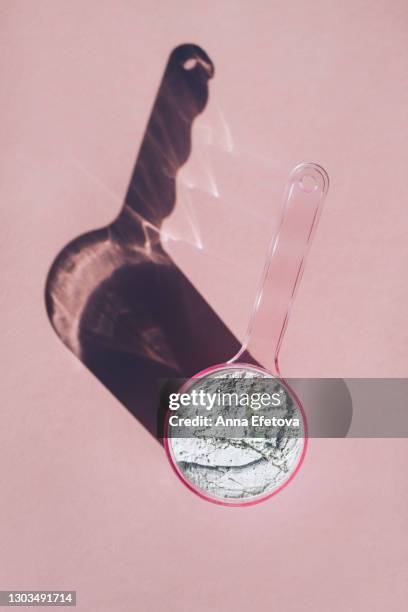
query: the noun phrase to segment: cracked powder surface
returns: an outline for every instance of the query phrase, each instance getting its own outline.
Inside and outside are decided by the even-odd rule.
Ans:
[[[181,475],[195,488],[208,497],[228,502],[250,501],[259,497],[268,496],[282,486],[292,475],[299,463],[304,449],[304,424],[302,414],[294,400],[276,378],[257,368],[241,366],[228,366],[191,381],[186,392],[205,390],[205,393],[228,392],[254,393],[271,392],[271,388],[281,396],[281,408],[279,416],[298,418],[301,425],[296,436],[289,434],[286,426],[273,428],[269,426],[252,427],[250,416],[255,413],[249,407],[244,411],[250,424],[232,428],[210,425],[191,428],[186,438],[186,428],[174,428],[169,439],[170,451]],[[225,417],[243,416],[243,407],[230,406],[222,409]],[[203,405],[198,408],[190,408],[189,417],[203,413]]]

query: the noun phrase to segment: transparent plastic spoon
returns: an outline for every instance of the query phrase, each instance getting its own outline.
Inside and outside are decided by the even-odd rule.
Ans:
[[[302,437],[289,441],[286,457],[277,443],[275,456],[268,445],[262,451],[260,461],[248,462],[248,467],[241,463],[236,467],[225,460],[219,465],[206,464],[207,459],[187,463],[184,457],[195,455],[185,443],[180,443],[168,434],[164,441],[167,454],[176,473],[185,485],[201,497],[218,504],[239,506],[257,503],[274,495],[290,482],[299,470],[305,455],[307,443],[307,424],[303,407],[293,391],[281,377],[278,360],[279,352],[287,325],[293,300],[304,269],[306,257],[317,225],[328,188],[329,180],[324,169],[313,163],[302,163],[291,172],[286,190],[285,201],[279,227],[269,247],[258,291],[243,345],[239,352],[227,363],[213,366],[197,374],[182,387],[181,393],[189,392],[193,388],[214,388],[214,378],[219,385],[219,379],[255,377],[278,380],[303,420]],[[210,439],[198,440],[197,457],[216,456],[223,455]],[[286,460],[281,463],[280,473],[276,465],[282,457]],[[228,451],[223,451],[225,457],[229,458]]]

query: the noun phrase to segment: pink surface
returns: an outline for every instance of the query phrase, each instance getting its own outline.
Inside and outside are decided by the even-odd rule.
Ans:
[[[1,423],[0,588],[77,589],[79,610],[90,612],[143,610],[214,611],[278,608],[287,611],[406,610],[408,566],[407,440],[328,440],[311,442],[301,474],[280,495],[260,506],[235,510],[204,503],[181,486],[167,464],[163,450],[60,342],[49,325],[43,302],[44,281],[54,256],[72,237],[108,222],[117,214],[169,51],[180,42],[193,41],[203,46],[215,63],[214,94],[233,140],[230,176],[226,161],[218,163],[211,178],[227,174],[223,199],[247,166],[235,160],[254,155],[282,179],[298,161],[312,159],[328,169],[331,188],[281,353],[281,371],[287,376],[408,376],[406,263],[408,259],[406,194],[408,79],[407,7],[404,2],[277,2],[173,3],[129,2],[4,1],[0,9],[3,39],[1,108],[2,148],[1,162],[2,292],[2,390]],[[265,184],[257,184],[255,167],[250,205],[246,188],[234,190],[234,242],[210,258],[177,250],[178,262],[233,331],[242,339],[263,252],[245,210],[265,216]],[[208,244],[214,213],[199,217]],[[226,273],[226,259],[237,262]],[[231,300],[239,281],[243,290]]]

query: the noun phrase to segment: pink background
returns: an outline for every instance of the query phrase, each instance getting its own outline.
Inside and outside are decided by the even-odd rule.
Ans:
[[[60,342],[49,325],[43,302],[44,281],[54,256],[72,237],[109,222],[119,209],[168,54],[176,44],[196,42],[206,50],[217,67],[210,98],[218,103],[221,138],[211,155],[222,155],[203,180],[193,169],[193,199],[205,248],[201,253],[170,240],[168,249],[232,330],[243,338],[267,234],[259,220],[267,216],[269,166],[272,198],[279,196],[283,179],[297,162],[311,159],[325,166],[331,178],[331,188],[281,353],[281,371],[287,376],[408,376],[407,285],[407,208],[408,8],[403,1],[290,2],[118,2],[4,1],[0,4],[2,37],[1,152],[2,353],[0,556],[0,589],[77,589],[78,609],[90,612],[143,610],[214,611],[278,608],[286,611],[405,610],[408,593],[408,486],[406,476],[408,444],[405,440],[313,440],[301,474],[282,494],[259,506],[235,510],[204,503],[178,484],[159,445]],[[227,247],[212,226],[219,218],[235,229]],[[208,181],[221,185],[218,211],[208,199]],[[182,222],[169,219],[170,230]]]

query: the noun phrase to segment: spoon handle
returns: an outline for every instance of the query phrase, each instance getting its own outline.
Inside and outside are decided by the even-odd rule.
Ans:
[[[303,163],[294,168],[289,178],[281,220],[276,234],[270,243],[256,298],[243,345],[240,351],[229,362],[238,362],[241,355],[246,351],[273,374],[279,375],[278,357],[294,297],[302,275],[306,258],[328,189],[329,179],[324,169],[313,163]]]

